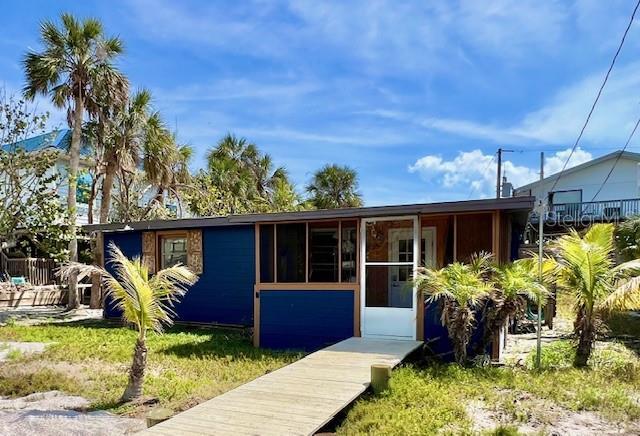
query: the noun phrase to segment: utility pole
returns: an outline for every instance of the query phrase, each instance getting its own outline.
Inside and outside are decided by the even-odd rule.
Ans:
[[[497,153],[497,165],[496,188],[496,198],[499,199],[501,198],[501,188],[502,168],[502,153],[507,152],[512,152],[515,150],[507,150],[500,148],[498,148]]]
[[[501,179],[502,157],[502,148],[498,148],[497,155],[497,168],[496,189],[496,197],[498,200],[501,196],[500,190],[501,186]]]
[[[544,152],[540,152],[540,187],[539,191],[541,196],[537,204],[539,222],[538,273],[539,284],[543,284],[543,235],[545,212],[545,206],[546,206],[542,190],[542,181],[544,177]],[[537,303],[537,332],[536,355],[536,368],[540,370],[541,364],[541,336],[542,324],[541,320],[542,312],[542,300],[540,297]]]

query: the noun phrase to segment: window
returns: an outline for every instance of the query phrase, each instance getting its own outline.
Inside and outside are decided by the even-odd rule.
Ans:
[[[358,226],[355,220],[270,224],[259,225],[259,278],[261,283],[355,283],[358,279],[358,265],[357,261],[358,245]]]
[[[277,249],[277,257],[276,261],[277,271],[277,276],[276,278],[278,282],[305,282],[306,256],[306,223],[296,223],[294,224],[278,224],[276,229]]]
[[[262,225],[260,232],[260,281],[263,283],[274,283],[274,224]]]
[[[339,269],[338,262],[338,251],[339,247],[338,240],[338,222],[325,222],[319,223],[309,223],[309,274],[308,278],[309,282],[337,282]]]
[[[565,191],[561,191],[551,192],[549,195],[551,204],[557,205],[562,204],[567,204],[582,203],[582,190],[567,190]]]
[[[352,221],[348,222],[346,221],[341,224],[342,229],[341,244],[341,282],[356,282],[357,278],[357,221]]]
[[[187,239],[186,235],[177,235],[175,236],[160,236],[160,269],[171,267],[179,263],[183,265],[187,265]]]

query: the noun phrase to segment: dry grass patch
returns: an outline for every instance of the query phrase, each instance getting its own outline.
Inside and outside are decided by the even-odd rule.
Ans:
[[[87,397],[95,409],[104,409],[138,416],[146,410],[144,406],[121,406],[117,402],[125,387],[136,335],[134,331],[103,322],[92,321],[75,323],[32,326],[15,325],[0,327],[0,340],[47,342],[56,342],[41,354],[21,357],[0,366],[0,395],[19,396],[53,389]],[[177,411],[185,409],[298,359],[300,354],[271,352],[254,348],[246,335],[236,330],[209,328],[172,328],[163,335],[151,335],[148,340],[148,370],[144,388],[145,396],[158,399],[161,405]]]

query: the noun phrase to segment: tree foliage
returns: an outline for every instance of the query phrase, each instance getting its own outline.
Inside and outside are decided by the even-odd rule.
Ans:
[[[574,295],[576,318],[574,327],[578,340],[575,364],[579,366],[586,366],[600,322],[604,316],[611,311],[640,309],[640,260],[636,259],[616,266],[614,260],[614,226],[610,224],[595,224],[589,228],[583,237],[575,230],[553,242],[552,247],[556,261],[556,270],[559,288]]]
[[[36,114],[30,111],[23,100],[8,98],[3,94],[3,101],[0,105],[0,144],[5,144],[0,150],[0,241],[12,245],[19,242],[32,244],[40,251],[58,259],[64,259],[68,254],[67,247],[69,236],[65,222],[65,213],[57,193],[57,187],[60,181],[58,174],[54,169],[60,153],[52,149],[37,153],[26,152],[21,141],[34,135],[43,133],[48,114]]]
[[[357,174],[355,170],[346,166],[334,165],[327,165],[315,173],[313,179],[306,189],[310,196],[309,200],[313,206],[319,209],[328,209],[354,207],[362,206],[362,199],[358,189],[358,185]]]
[[[640,216],[634,216],[619,224],[616,230],[615,240],[618,252],[623,260],[627,261],[640,258]]]
[[[281,167],[275,168],[270,156],[259,151],[256,145],[234,135],[228,134],[219,141],[216,147],[210,150],[207,156],[207,166],[194,177],[193,186],[188,195],[189,207],[192,213],[201,216],[223,215],[244,213],[285,211],[298,210],[304,207],[289,180],[285,169]]]
[[[542,306],[546,305],[549,292],[545,284],[544,278],[549,276],[550,272],[553,268],[553,261],[547,258],[543,260],[543,283],[539,283],[537,257],[518,259],[514,262],[501,265],[495,265],[490,279],[494,286],[488,297],[489,302],[485,311],[485,331],[483,343],[485,347],[489,345],[493,335],[511,318],[523,315],[529,301],[536,303],[540,301]]]
[[[488,279],[492,268],[490,255],[482,253],[474,256],[469,264],[455,262],[438,270],[419,268],[415,278],[415,283],[418,289],[427,297],[427,301],[435,301],[440,302],[442,309],[441,319],[442,323],[447,329],[449,337],[453,343],[455,359],[459,364],[464,364],[467,359],[467,350],[476,322],[476,314],[481,304],[495,288]]]

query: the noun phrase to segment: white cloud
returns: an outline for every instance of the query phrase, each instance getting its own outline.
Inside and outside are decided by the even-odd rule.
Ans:
[[[545,158],[545,175],[548,176],[560,172],[565,164],[571,153],[570,149],[557,152],[550,156]],[[566,168],[570,168],[591,160],[593,157],[591,153],[582,149],[583,148],[578,147],[570,158]]]
[[[467,152],[460,152],[452,160],[445,160],[439,155],[427,155],[420,158],[413,164],[408,167],[409,173],[417,173],[426,181],[448,190],[463,194],[467,193],[468,197],[488,197],[494,195],[496,179],[496,162],[493,155],[485,154],[480,149]],[[521,186],[536,180],[539,176],[537,167],[529,167],[515,164],[510,160],[503,160],[503,173],[515,187]],[[561,170],[570,153],[570,149],[557,152],[545,159],[545,174],[549,175]],[[592,155],[588,152],[578,148],[569,161],[567,168],[571,167],[592,159]]]

